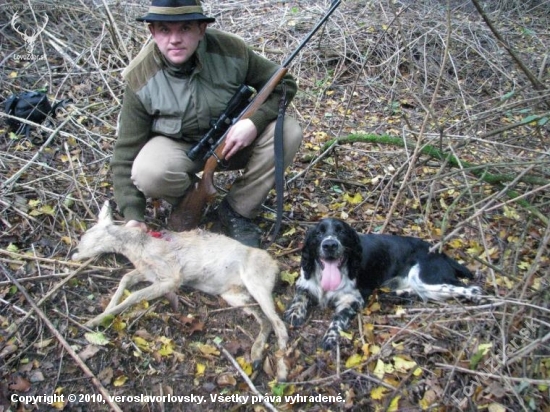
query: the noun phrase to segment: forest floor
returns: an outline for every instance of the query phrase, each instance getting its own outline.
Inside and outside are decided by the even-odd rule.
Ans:
[[[327,216],[343,218],[359,231],[422,237],[469,267],[485,292],[482,302],[397,300],[383,290],[377,291],[333,352],[318,347],[332,315],[329,309],[313,308],[304,328],[289,329],[290,343],[286,358],[290,372],[287,383],[277,383],[272,369],[277,344],[272,336],[263,368],[252,373],[248,354],[258,328],[254,321],[219,298],[183,288],[179,292],[180,308],[176,314],[163,298],[120,315],[110,327],[90,330],[82,325],[103,308],[123,275],[133,268],[123,257],[110,255],[86,263],[69,259],[83,232],[95,223],[100,205],[113,197],[110,166],[123,90],[122,71],[147,40],[147,30],[134,19],[146,12],[148,1],[35,1],[0,7],[0,81],[3,100],[25,91],[46,89],[50,100],[73,99],[50,121],[34,126],[28,139],[7,128],[8,115],[0,115],[0,411],[60,410],[189,411],[261,411],[266,410],[349,411],[550,411],[550,254],[550,121],[550,1],[484,1],[485,20],[472,1],[422,1],[345,1],[293,62],[290,71],[298,80],[299,92],[287,112],[302,123],[305,141],[286,175],[285,206],[282,231],[268,250],[283,269],[273,296],[280,314],[293,297],[305,232],[318,220]],[[213,26],[242,36],[259,53],[282,63],[330,6],[328,1],[233,0],[218,2],[207,0],[202,7],[217,19]],[[154,228],[164,228],[170,207],[154,199],[147,207],[147,223]],[[271,194],[257,222],[267,235],[273,229],[275,196]],[[215,178],[222,198],[236,174],[220,173]],[[217,225],[211,209],[201,226],[214,231]],[[37,37],[30,51],[23,40],[33,32]],[[24,396],[52,396],[33,405]],[[145,396],[166,396],[163,401]],[[251,375],[251,384],[240,374]]]

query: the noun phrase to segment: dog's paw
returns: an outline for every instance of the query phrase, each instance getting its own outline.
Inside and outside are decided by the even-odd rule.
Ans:
[[[323,349],[323,350],[327,351],[332,349],[335,348],[338,342],[338,336],[336,332],[337,331],[328,331],[323,338],[321,345]]]
[[[293,327],[297,327],[303,325],[305,321],[306,317],[306,310],[300,306],[296,305],[296,306],[292,305],[284,314],[284,319],[289,325]]]
[[[467,288],[466,287],[467,293],[464,294],[464,297],[471,301],[475,303],[479,303],[482,301],[483,297],[483,291],[481,287],[477,286],[471,286]]]
[[[308,303],[307,296],[301,294],[297,294],[292,302],[290,306],[285,312],[283,317],[285,321],[293,327],[297,327],[303,325],[306,319],[307,315]]]

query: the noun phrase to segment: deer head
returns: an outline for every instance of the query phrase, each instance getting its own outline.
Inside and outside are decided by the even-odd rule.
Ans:
[[[32,34],[28,34],[29,29],[25,30],[25,32],[21,32],[16,26],[16,22],[20,15],[16,12],[13,16],[11,20],[11,25],[14,31],[15,31],[22,37],[26,44],[25,48],[28,54],[32,54],[38,37],[40,33],[44,30],[49,20],[47,15],[44,15],[44,23],[42,27],[35,31],[31,31]]]
[[[106,201],[103,206],[99,214],[97,223],[85,232],[80,241],[78,247],[78,251],[72,255],[72,260],[81,260],[99,255],[103,253],[116,251],[120,246],[120,241],[113,236],[109,229],[111,227],[115,227],[112,215],[112,209],[108,200]]]

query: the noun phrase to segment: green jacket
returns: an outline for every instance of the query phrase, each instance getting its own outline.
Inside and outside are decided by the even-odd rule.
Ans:
[[[131,176],[132,163],[143,146],[151,136],[160,135],[197,142],[209,129],[211,120],[219,116],[241,84],[246,84],[260,90],[280,66],[253,52],[239,37],[213,29],[207,29],[204,39],[200,42],[193,61],[189,62],[187,69],[170,67],[153,42],[145,46],[122,74],[127,83],[119,120],[118,135],[111,164],[113,176],[115,198],[119,208],[126,220],[143,220],[145,209],[145,196],[132,184]],[[282,88],[278,85],[268,99],[250,118],[260,134],[270,122],[276,119]],[[284,78],[288,102],[296,94],[296,83],[288,73]]]

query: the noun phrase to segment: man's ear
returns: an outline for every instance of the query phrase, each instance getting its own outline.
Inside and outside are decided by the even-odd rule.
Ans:
[[[154,37],[155,31],[154,22],[150,22],[152,23],[147,24],[147,26],[152,36]]]
[[[201,36],[201,38],[204,37],[205,32],[208,25],[208,23],[204,22],[199,22],[199,29]]]

